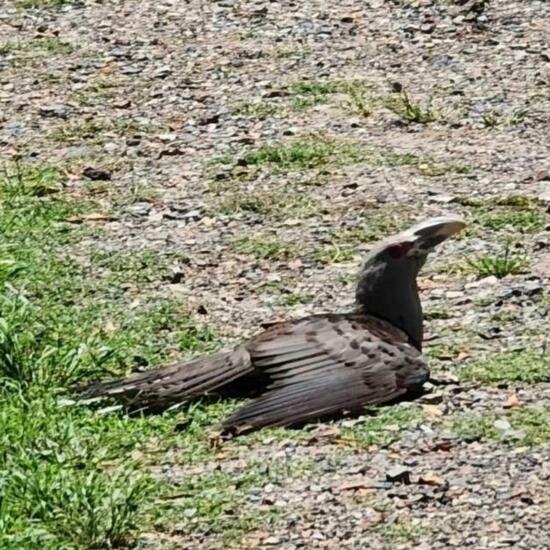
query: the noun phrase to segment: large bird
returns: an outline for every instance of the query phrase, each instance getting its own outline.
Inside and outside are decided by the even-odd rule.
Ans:
[[[133,375],[125,379],[92,384],[83,394],[84,399],[108,396],[117,398],[134,410],[157,410],[178,404],[200,396],[222,393],[228,387],[254,386],[256,396],[223,422],[224,432],[241,433],[268,426],[286,426],[300,424],[324,417],[359,412],[369,405],[387,403],[408,394],[418,392],[429,377],[429,371],[421,351],[423,336],[423,318],[416,278],[428,255],[436,246],[465,227],[465,223],[459,217],[449,217],[429,219],[381,242],[369,253],[361,270],[355,296],[356,306],[351,312],[320,314],[274,324],[248,341],[233,348],[187,362]]]

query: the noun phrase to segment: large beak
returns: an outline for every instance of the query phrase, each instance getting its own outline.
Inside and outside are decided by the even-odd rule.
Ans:
[[[413,250],[418,253],[428,253],[436,246],[463,229],[466,225],[463,219],[457,216],[444,216],[446,217],[431,218],[413,226],[405,232],[413,243]]]

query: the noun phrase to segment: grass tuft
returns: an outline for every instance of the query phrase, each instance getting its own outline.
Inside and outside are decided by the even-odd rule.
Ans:
[[[62,188],[64,178],[58,170],[54,167],[45,165],[41,166],[24,165],[17,161],[10,165],[5,165],[0,172],[0,197],[5,201],[12,201],[19,198],[30,197],[41,197],[53,193],[59,192]]]
[[[544,222],[541,213],[532,204],[524,206],[498,206],[490,210],[480,209],[476,216],[476,222],[482,227],[494,230],[511,229],[524,233],[536,231],[541,228]]]
[[[345,105],[350,112],[365,118],[371,116],[374,111],[375,105],[375,101],[368,92],[366,86],[360,83],[351,83],[346,87],[347,97]]]
[[[292,218],[305,218],[314,215],[318,212],[318,206],[315,201],[304,193],[297,193],[290,191],[257,191],[255,192],[237,192],[225,196],[220,205],[218,211],[225,215],[232,215],[236,213],[243,212],[255,214],[264,218],[269,218],[275,220],[280,220]]]
[[[239,115],[255,118],[262,120],[276,114],[281,108],[276,104],[266,101],[243,101],[238,103],[233,107],[232,112]]]
[[[466,441],[494,440],[507,444],[513,444],[525,446],[534,446],[545,445],[550,442],[550,408],[542,406],[532,406],[513,409],[504,416],[499,417],[495,414],[476,415],[470,414],[464,414],[455,418],[451,426],[451,430]],[[501,430],[496,422],[503,417],[510,425],[510,430]]]
[[[491,276],[501,278],[522,272],[526,268],[527,262],[525,257],[514,252],[513,251],[510,243],[507,243],[502,253],[495,255],[488,255],[467,260],[467,265],[468,269],[474,272],[480,278]]]
[[[148,253],[143,257],[112,256],[86,251],[94,247],[95,230],[65,223],[66,219],[94,207],[88,203],[75,204],[63,191],[64,176],[56,168],[44,165],[16,163],[5,167],[0,178],[0,336],[0,548],[113,548],[131,545],[139,530],[152,522],[152,510],[158,497],[169,492],[169,488],[152,478],[145,466],[156,452],[167,453],[173,445],[181,449],[177,457],[189,464],[210,455],[206,433],[233,404],[206,409],[199,403],[159,417],[130,419],[119,413],[99,415],[86,407],[65,403],[73,385],[110,374],[120,375],[136,368],[160,363],[172,353],[209,351],[217,345],[213,331],[195,322],[177,302],[137,300],[128,292],[128,283],[135,271],[147,271],[153,280],[161,275],[164,255]],[[73,246],[86,237],[89,246],[76,248],[78,255],[73,254]],[[140,275],[135,283],[149,282]]]
[[[494,111],[494,110],[483,113],[482,118],[483,126],[487,128],[494,128],[500,126],[513,126],[521,124],[525,119],[528,113],[528,109],[520,108],[514,110],[508,114],[502,112]]]
[[[305,169],[325,165],[329,163],[343,163],[361,160],[362,156],[361,148],[353,144],[343,143],[321,138],[307,138],[290,142],[264,146],[248,152],[238,160],[238,165],[249,166],[269,164],[278,166],[283,169]]]
[[[294,244],[284,242],[276,237],[268,235],[256,235],[254,236],[244,237],[234,242],[234,248],[237,253],[244,254],[263,260],[270,259],[280,261],[288,260],[298,256],[298,250]]]
[[[51,7],[60,8],[66,5],[74,4],[76,0],[18,0],[17,6],[24,9],[35,8],[47,8]]]
[[[520,382],[531,384],[550,381],[550,358],[542,352],[538,353],[531,351],[504,352],[481,358],[467,364],[460,371],[460,377],[465,380],[473,380],[489,384],[493,383]]]
[[[374,414],[365,418],[360,422],[351,428],[345,428],[342,433],[342,439],[354,446],[363,448],[374,445],[379,446],[387,446],[399,438],[401,432],[406,429],[419,422],[422,417],[422,410],[411,407],[381,407],[372,411]]]
[[[426,124],[435,121],[439,118],[436,112],[431,107],[431,101],[424,107],[412,99],[406,91],[402,91],[400,94],[387,98],[384,103],[385,107],[397,115],[403,120],[407,122]]]
[[[52,55],[59,54],[71,54],[74,50],[73,46],[67,43],[63,42],[59,39],[54,37],[43,37],[35,39],[31,42],[31,46],[34,50],[38,50]]]

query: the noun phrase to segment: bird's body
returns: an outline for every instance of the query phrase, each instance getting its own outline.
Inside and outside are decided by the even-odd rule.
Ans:
[[[430,375],[421,351],[422,337],[422,313],[416,285],[416,275],[431,248],[465,226],[457,218],[442,218],[425,222],[384,242],[370,254],[363,268],[357,289],[355,310],[348,313],[315,315],[300,319],[273,324],[250,340],[230,350],[184,363],[134,375],[124,380],[94,384],[85,391],[84,398],[110,396],[120,398],[133,408],[144,409],[164,408],[201,396],[220,392],[237,382],[248,382],[255,386],[256,396],[223,423],[224,430],[240,433],[263,427],[301,424],[329,415],[358,412],[368,405],[386,403],[420,388]]]

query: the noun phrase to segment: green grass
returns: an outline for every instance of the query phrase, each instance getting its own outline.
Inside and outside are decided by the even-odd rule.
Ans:
[[[514,208],[513,206],[509,207],[491,207],[491,209],[479,209],[475,214],[475,222],[482,227],[494,230],[511,229],[524,233],[533,232],[541,229],[544,223],[544,218],[540,210],[530,205],[525,207],[521,206]]]
[[[293,460],[267,464],[263,462],[249,461],[244,468],[230,473],[218,470],[208,471],[203,474],[196,474],[185,479],[178,487],[176,498],[166,502],[167,506],[159,509],[157,529],[170,532],[170,524],[178,524],[178,530],[218,537],[225,546],[238,545],[246,534],[259,528],[266,529],[284,510],[278,507],[254,504],[249,503],[248,493],[252,489],[260,489],[269,483],[276,484],[299,476],[306,471],[311,476],[313,463]]]
[[[52,396],[37,395],[33,392],[24,394],[14,388],[2,396],[3,400],[0,410],[1,439],[0,462],[0,498],[2,513],[0,523],[0,547],[31,548],[43,543],[71,548],[107,548],[120,546],[130,541],[132,533],[142,518],[140,511],[145,505],[153,490],[153,481],[139,473],[135,461],[127,461],[123,468],[108,465],[114,454],[120,453],[121,447],[114,437],[128,438],[122,426],[110,425],[107,433],[102,433],[102,428],[90,414],[60,409]]]
[[[150,127],[129,119],[103,120],[99,119],[88,121],[70,122],[63,124],[51,131],[48,137],[55,143],[65,143],[69,144],[81,142],[85,140],[98,144],[102,143],[107,137],[107,135],[113,133],[122,136],[141,133],[149,131]]]
[[[26,9],[31,8],[46,8],[51,7],[60,8],[66,5],[74,4],[74,0],[18,0],[17,5],[18,7]]]
[[[546,406],[530,406],[513,409],[505,415],[487,414],[480,415],[466,414],[459,415],[454,418],[450,428],[453,432],[466,441],[493,440],[506,444],[513,444],[517,446],[532,446],[547,445],[550,441],[550,408]],[[510,425],[510,430],[506,431],[499,430],[498,425],[494,424],[500,419],[505,419]]]
[[[87,122],[69,123],[61,125],[50,133],[50,138],[57,143],[68,143],[80,141],[86,139],[98,140],[98,135],[105,131],[105,125],[98,121],[89,121]]]
[[[332,242],[331,244],[324,246],[318,246],[314,252],[314,258],[315,258],[322,263],[326,264],[345,263],[353,261],[358,256],[358,252],[353,244],[347,243]]]
[[[74,50],[73,46],[60,40],[60,39],[52,37],[41,37],[33,40],[30,44],[33,50],[38,50],[50,54],[71,54]]]
[[[480,278],[491,276],[502,278],[506,276],[520,273],[524,271],[528,263],[526,257],[513,251],[511,243],[507,243],[501,253],[494,255],[486,255],[468,259],[464,267],[465,271],[470,271],[476,274]]]
[[[371,411],[372,416],[368,416],[359,423],[350,428],[344,428],[342,431],[342,440],[355,447],[363,448],[371,446],[386,446],[399,439],[401,432],[416,424],[421,421],[423,412],[419,409],[411,407],[380,407]]]
[[[75,100],[81,105],[88,106],[102,102],[116,97],[121,86],[121,82],[113,77],[97,77],[99,78],[92,79],[85,87],[74,94]]]
[[[316,105],[326,103],[330,95],[344,91],[346,84],[344,81],[338,81],[322,80],[316,81],[313,80],[309,81],[302,81],[290,83],[289,90],[292,95],[290,105],[291,110],[299,112],[307,109]]]
[[[146,282],[161,275],[151,251],[143,255],[110,257],[92,250],[98,231],[65,222],[96,207],[92,202],[80,199],[79,205],[63,192],[64,176],[53,166],[18,164],[7,166],[0,177],[0,337],[0,548],[111,548],[129,545],[137,532],[153,524],[158,499],[171,493],[168,486],[152,478],[146,466],[174,448],[179,449],[176,460],[189,464],[211,456],[207,433],[235,406],[232,402],[205,407],[199,403],[158,417],[130,419],[120,413],[98,414],[89,408],[66,402],[74,385],[113,374],[123,374],[140,366],[161,364],[170,356],[212,350],[218,343],[211,329],[196,322],[179,302],[136,300],[126,285],[141,270],[149,273]],[[70,251],[85,237],[88,245],[73,256]],[[98,264],[107,277],[98,276]]]
[[[7,41],[0,44],[0,58],[9,56],[12,65],[21,68],[26,67],[43,68],[46,59],[55,56],[68,55],[74,52],[76,48],[71,44],[65,42],[59,38],[51,36],[38,36],[30,40],[12,41]],[[39,76],[42,80],[53,82],[59,82],[61,79],[61,75],[50,72],[45,72]]]
[[[439,177],[448,174],[456,174],[463,175],[472,173],[472,168],[470,165],[458,163],[439,163],[431,161],[426,162],[422,162],[418,164],[418,171],[421,175],[429,177]]]
[[[0,195],[5,202],[6,206],[6,211],[9,212],[11,206],[16,202],[22,203],[26,198],[33,197],[39,197],[53,193],[59,192],[62,188],[63,182],[63,178],[57,168],[45,165],[37,167],[29,166],[23,166],[18,162],[9,166],[5,166],[0,169]]]
[[[255,508],[248,500],[249,491],[301,471],[296,463],[270,468],[251,463],[235,475],[209,468],[174,485],[152,476],[152,465],[158,471],[159,463],[180,463],[183,467],[213,460],[217,451],[209,445],[208,436],[222,418],[235,409],[235,402],[197,403],[160,416],[127,418],[120,410],[111,413],[67,402],[72,387],[93,379],[124,374],[141,367],[153,367],[188,352],[199,353],[217,348],[216,334],[190,314],[184,302],[157,299],[154,290],[180,256],[151,249],[108,251],[101,246],[109,236],[96,229],[66,221],[99,210],[92,198],[79,196],[78,204],[66,192],[64,173],[54,166],[17,163],[0,172],[0,424],[0,548],[110,548],[131,546],[141,531],[215,534],[227,545],[238,545],[246,533],[269,526],[280,511],[270,507]],[[421,411],[411,407],[387,407],[353,427],[342,428],[342,439],[353,447],[386,446],[399,438],[401,432],[421,420]],[[355,254],[357,245],[403,226],[403,209],[366,211],[364,225],[329,233],[326,244]],[[305,216],[315,207],[297,194],[268,193],[260,198],[235,194],[227,206],[229,213],[240,209],[268,217]],[[301,244],[287,243],[276,235],[252,235],[234,242],[235,251],[261,259],[287,261],[302,254]],[[525,357],[498,369],[488,363],[467,365],[464,375],[472,379],[519,376],[521,362],[529,360],[529,370],[522,370],[520,381],[537,382],[544,376],[545,362],[536,367],[534,358]],[[522,416],[510,416],[514,429],[526,432],[520,443],[537,445],[547,439],[548,411],[530,409]],[[300,438],[305,432],[277,430],[247,436],[244,444],[251,445],[260,438]],[[379,156],[380,162],[414,166],[419,160],[408,154]],[[308,161],[287,152],[282,158],[285,166],[307,167],[320,159],[314,156]],[[280,304],[293,305],[309,299],[308,294],[279,292]],[[347,154],[330,148],[320,162],[340,162]],[[479,437],[501,438],[485,419]],[[459,428],[467,437],[476,427],[475,422],[459,419]]]
[[[171,273],[171,268],[181,262],[185,263],[189,260],[184,254],[168,253],[152,249],[142,248],[135,250],[125,250],[121,251],[101,250],[92,253],[90,259],[96,271],[102,270],[98,275],[104,282],[123,283],[146,283],[170,279]]]
[[[253,235],[255,236],[244,237],[237,240],[233,243],[233,248],[237,253],[251,256],[263,260],[267,259],[281,261],[293,259],[299,255],[299,251],[296,244],[285,242],[275,236],[269,235]]]
[[[383,525],[376,530],[383,536],[385,542],[391,545],[409,543],[426,535],[426,530],[423,526],[414,524],[406,520],[403,520],[386,525]]]
[[[338,94],[345,97],[344,108],[353,114],[366,117],[371,114],[375,106],[375,100],[371,95],[366,84],[357,80],[313,80],[294,82],[288,85],[287,97],[280,100],[247,100],[236,103],[232,110],[236,114],[259,119],[264,119],[277,114],[284,115],[291,113],[299,113],[317,105],[329,102],[331,95]]]
[[[485,128],[494,128],[500,126],[513,126],[521,124],[525,119],[528,113],[528,110],[523,108],[518,108],[508,113],[491,110],[482,114],[482,122]]]
[[[423,106],[413,100],[406,91],[402,91],[400,94],[387,98],[384,102],[384,106],[398,116],[407,123],[418,123],[425,124],[436,121],[440,116],[431,108],[431,99],[427,105]]]
[[[300,292],[296,291],[288,291],[280,293],[280,294],[277,300],[277,304],[291,307],[300,304],[305,304],[312,301],[315,297],[313,293]]]
[[[267,101],[242,101],[233,106],[232,112],[235,114],[241,115],[262,120],[271,116],[281,111],[283,107],[275,103]]]
[[[526,351],[512,351],[493,354],[467,363],[458,373],[463,380],[472,380],[490,384],[521,382],[531,384],[550,381],[550,357],[542,352]]]
[[[312,255],[322,263],[336,263],[353,261],[360,253],[358,249],[363,244],[377,240],[393,233],[404,226],[404,217],[410,213],[408,207],[403,207],[397,212],[393,206],[389,208],[369,209],[362,213],[363,222],[358,226],[344,227],[331,230],[325,237],[325,243],[317,245]]]
[[[18,50],[19,46],[15,43],[13,42],[8,41],[0,43],[0,56],[6,56]]]
[[[472,170],[470,166],[454,163],[436,162],[428,158],[423,158],[413,153],[407,152],[397,152],[390,150],[377,150],[360,143],[345,141],[319,135],[313,135],[286,141],[276,142],[247,150],[242,154],[237,153],[213,159],[210,164],[220,164],[233,165],[234,177],[241,174],[241,170],[266,167],[276,173],[294,170],[303,170],[343,166],[350,164],[363,162],[375,167],[414,167],[420,175],[433,176],[440,176],[451,173],[460,174],[467,174]]]
[[[353,114],[366,118],[373,114],[376,104],[376,100],[373,98],[366,85],[359,83],[351,83],[346,87],[347,98],[344,104],[347,110]]]
[[[287,190],[275,191],[237,192],[225,195],[219,206],[216,210],[225,215],[233,215],[240,212],[246,212],[258,215],[263,219],[268,218],[276,221],[293,218],[301,219],[313,216],[318,212],[319,208],[316,202],[305,193],[299,193]]]
[[[276,47],[271,50],[270,55],[276,59],[297,58],[304,58],[310,53],[309,49],[302,46],[298,46],[294,47],[290,46],[279,46],[281,47]]]
[[[311,137],[312,138],[299,139],[289,142],[263,146],[259,148],[248,151],[239,159],[238,164],[245,166],[274,165],[284,170],[297,169],[303,169],[326,165],[330,163],[340,164],[362,160],[363,156],[361,148],[354,144],[321,138]]]

